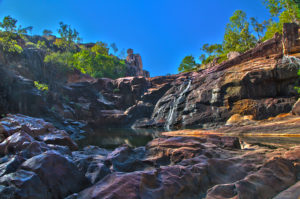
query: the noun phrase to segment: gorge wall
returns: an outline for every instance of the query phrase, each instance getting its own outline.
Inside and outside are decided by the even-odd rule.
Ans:
[[[224,124],[233,114],[250,115],[255,119],[263,119],[283,113],[289,112],[297,99],[297,94],[294,88],[298,79],[297,72],[300,66],[299,60],[300,54],[299,27],[295,24],[286,24],[282,36],[278,34],[272,39],[258,45],[253,49],[213,67],[200,71],[160,77],[146,78],[147,74],[140,67],[142,63],[138,61],[139,57],[130,52],[127,62],[133,66],[139,69],[139,76],[121,78],[114,80],[106,78],[96,79],[82,74],[78,71],[64,77],[43,62],[45,52],[38,50],[27,48],[19,55],[0,53],[0,114],[19,113],[42,118],[64,128],[70,124],[79,121],[99,126],[130,126],[146,128],[151,127],[179,128],[186,127],[209,127]],[[34,81],[43,80],[49,83],[49,92],[45,94],[34,86]],[[68,131],[75,131],[70,127]]]

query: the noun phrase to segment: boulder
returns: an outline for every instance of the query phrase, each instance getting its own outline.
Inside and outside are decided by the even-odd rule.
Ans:
[[[6,199],[16,198],[23,199],[41,198],[45,199],[49,199],[58,198],[49,191],[47,186],[43,183],[38,175],[33,172],[24,170],[21,169],[14,173],[8,174],[0,178],[0,192],[1,198]]]
[[[125,172],[131,172],[144,169],[147,167],[151,166],[151,162],[150,165],[147,161],[143,161],[145,154],[145,148],[141,147],[134,149],[126,145],[125,146],[117,148],[107,156],[106,162],[110,162],[114,171]]]
[[[239,56],[240,54],[241,53],[237,52],[232,51],[234,52],[230,52],[227,54],[227,58],[230,59],[228,60],[233,59]]]
[[[287,189],[283,191],[279,194],[272,199],[298,199],[300,196],[300,182],[299,180],[296,184]]]
[[[69,160],[61,155],[57,153],[49,151],[39,155],[33,157],[25,161],[21,166],[22,169],[36,173],[44,184],[46,185],[48,190],[52,193],[52,198],[63,198],[72,193],[77,192],[85,188],[89,185],[89,182],[82,172],[78,170],[74,163]]]
[[[210,189],[206,197],[207,199],[211,199],[220,198],[218,199],[227,198],[249,198],[250,195],[252,199],[253,198],[270,198],[274,197],[278,193],[282,191],[295,183],[296,179],[296,172],[295,168],[291,162],[287,160],[283,159],[276,159],[268,162],[257,172],[249,175],[244,179],[232,184],[217,185]]]
[[[298,99],[298,100],[294,105],[292,109],[292,114],[300,116],[300,99]]]
[[[241,123],[245,123],[245,122],[253,120],[253,116],[252,115],[248,115],[242,116],[238,114],[235,114],[233,115],[227,120],[226,125],[229,125]]]
[[[16,172],[19,167],[25,160],[22,156],[18,155],[15,155],[11,156],[5,156],[0,159],[0,176],[11,173]]]
[[[94,184],[106,176],[111,173],[111,171],[107,166],[105,163],[93,162],[91,163],[90,163],[87,169],[87,171],[85,175],[90,181],[93,185]]]
[[[23,138],[21,139],[27,139],[27,142],[32,142],[33,138],[37,140],[43,141],[46,143],[58,145],[67,146],[73,150],[77,149],[77,145],[64,130],[59,130],[50,123],[44,121],[43,119],[35,118],[19,114],[13,115],[9,114],[9,115],[1,120],[0,123],[2,127],[1,135],[4,137],[12,135],[16,132],[21,132],[15,136]],[[25,141],[21,141],[21,143],[23,142]]]

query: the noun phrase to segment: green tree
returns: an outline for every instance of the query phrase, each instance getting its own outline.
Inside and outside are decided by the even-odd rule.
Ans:
[[[253,17],[250,18],[250,19],[253,30],[256,32],[258,40],[261,41],[264,35],[266,28],[270,25],[271,21],[272,20],[265,20],[261,23],[259,23],[257,19]]]
[[[65,24],[62,22],[60,22],[60,27],[58,30],[59,35],[60,33],[60,38],[55,41],[55,45],[56,45],[63,50],[70,51],[75,51],[76,49],[76,43],[78,43],[80,41],[79,34],[76,29],[72,29],[70,25]]]
[[[75,54],[74,53],[74,57],[73,66],[79,70],[83,73],[87,73],[96,78],[106,77],[115,79],[116,78],[123,77],[125,73],[125,64],[124,60],[120,60],[116,57],[114,56],[110,56],[105,53],[99,53],[99,51],[93,51],[89,49],[84,49],[79,52]]]
[[[18,28],[17,27],[17,20],[13,18],[10,16],[5,16],[2,22],[0,22],[0,26],[1,30],[7,33],[12,35],[13,34],[25,34],[31,31],[32,31],[33,27],[31,26],[23,28],[22,27],[20,24]]]
[[[73,70],[73,64],[74,60],[73,53],[66,51],[68,52],[54,52],[45,56],[44,61],[46,63],[50,65],[51,66],[55,67],[60,73],[64,74],[69,71]]]
[[[196,61],[195,63],[195,58],[191,55],[184,57],[178,69],[179,72],[186,72],[190,71],[197,66]]]
[[[18,36],[23,36],[23,34],[27,33],[28,30],[32,30],[32,27],[22,28],[20,25],[18,29],[17,26],[17,20],[13,18],[11,16],[7,16],[3,18],[2,22],[0,22],[0,28],[1,32],[0,37],[0,42],[2,50],[8,52],[13,52],[21,53],[23,50],[21,46],[17,43]]]
[[[2,22],[0,22],[0,26],[3,31],[12,33],[16,33],[17,31],[17,27],[16,23],[17,25],[17,20],[13,18],[10,16],[5,16]]]
[[[231,18],[230,16],[230,22],[227,24],[224,37],[223,43],[223,47],[224,53],[228,53],[232,51],[243,52],[244,52],[251,48],[255,46],[256,42],[256,40],[255,36],[250,33],[249,27],[249,23],[247,20],[246,13],[241,10],[237,10],[237,12],[236,10]]]
[[[118,51],[117,45],[114,43],[113,42],[110,46],[112,49],[115,55],[116,55],[116,54]]]
[[[295,23],[300,24],[300,4],[293,0],[264,0],[263,2],[266,7],[268,8],[270,13],[273,18],[273,19],[269,25],[267,26],[267,30],[264,37],[263,36],[263,40],[266,40],[272,38],[276,32],[281,33],[282,33],[283,24],[286,23],[290,23],[294,22]]]
[[[199,56],[199,60],[200,60],[202,65],[205,65],[211,62],[216,58],[221,56],[224,52],[223,50],[223,46],[220,44],[214,44],[210,45],[208,44],[204,44],[200,50],[204,53]]]
[[[44,30],[43,31],[43,36],[49,36],[54,33],[50,30],[46,29]]]
[[[102,42],[97,42],[91,49],[92,52],[98,55],[98,54],[107,55],[108,55],[109,51],[109,48],[107,47],[108,45],[106,43]]]
[[[300,15],[299,5],[299,1],[295,0],[264,0],[263,2],[265,6],[269,9],[269,11],[273,18],[274,17],[279,17],[282,13],[286,12],[285,13],[284,15],[288,16],[288,17],[291,21],[292,22],[299,23]]]

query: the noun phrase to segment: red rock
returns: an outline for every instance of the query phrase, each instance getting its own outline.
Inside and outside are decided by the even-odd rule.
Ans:
[[[300,99],[298,99],[298,100],[294,105],[292,109],[292,114],[300,116]]]
[[[20,114],[12,115],[9,114],[8,116],[4,118],[0,121],[0,125],[4,127],[1,133],[2,135],[0,136],[5,137],[11,135],[18,131],[25,132],[29,135],[38,140],[41,140],[47,143],[61,145],[71,147],[69,148],[73,150],[77,149],[77,145],[70,137],[65,131],[56,129],[51,123],[46,122],[42,119],[34,118],[26,116]]]
[[[207,199],[244,198],[250,198],[265,199],[274,197],[278,192],[282,191],[295,183],[297,176],[296,171],[294,167],[290,161],[282,159],[276,159],[266,163],[260,170],[255,173],[249,175],[245,178],[232,184],[217,185],[210,189],[206,197]]]

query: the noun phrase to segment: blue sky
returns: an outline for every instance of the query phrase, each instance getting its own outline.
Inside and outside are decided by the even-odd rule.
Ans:
[[[71,25],[78,30],[84,42],[103,41],[107,43],[116,43],[119,49],[133,48],[135,52],[141,54],[143,60],[144,68],[150,71],[151,76],[164,75],[168,73],[172,74],[177,73],[177,69],[182,59],[187,55],[193,55],[197,58],[200,54],[200,47],[205,43],[216,43],[222,41],[226,24],[235,10],[241,9],[246,12],[248,17],[257,17],[260,21],[269,17],[268,12],[262,4],[262,0],[153,0],[0,0],[0,18],[9,15],[17,19],[22,26],[34,26],[33,34],[41,34],[44,29],[49,29],[56,33],[60,21]]]

